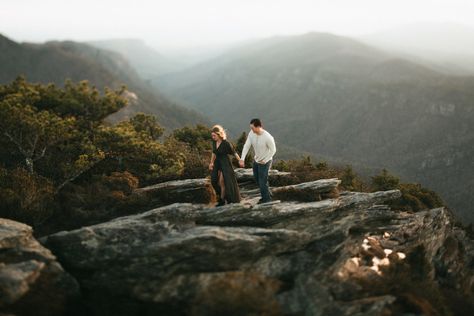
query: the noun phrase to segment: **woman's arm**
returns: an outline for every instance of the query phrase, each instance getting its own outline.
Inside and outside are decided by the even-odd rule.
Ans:
[[[230,142],[226,142],[228,147],[228,154],[235,156],[238,161],[240,161],[240,157],[234,147]]]
[[[209,170],[211,170],[212,171],[214,166],[214,162],[216,158],[215,154],[213,153],[212,152],[211,159],[209,166]]]

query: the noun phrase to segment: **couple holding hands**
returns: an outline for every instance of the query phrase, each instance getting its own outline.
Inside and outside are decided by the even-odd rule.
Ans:
[[[212,152],[211,161],[209,165],[211,172],[211,183],[219,199],[217,206],[221,206],[227,203],[237,203],[241,201],[240,193],[231,161],[229,155],[235,156],[239,161],[239,166],[243,169],[245,158],[251,146],[254,150],[253,173],[256,182],[260,190],[261,198],[258,203],[264,203],[272,201],[268,183],[268,173],[272,163],[272,159],[276,151],[274,139],[271,134],[264,130],[260,119],[256,118],[250,121],[250,131],[248,135],[242,151],[242,156],[240,157],[233,147],[226,139],[226,134],[222,126],[216,124],[212,129],[211,133],[212,141]]]

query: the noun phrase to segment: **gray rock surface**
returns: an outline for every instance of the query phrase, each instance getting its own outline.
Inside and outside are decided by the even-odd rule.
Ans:
[[[211,208],[208,202],[186,203],[188,189],[197,192],[209,184],[205,179],[170,182],[142,189],[136,193],[183,192],[183,201],[95,225],[42,237],[41,242],[55,254],[63,267],[79,281],[82,295],[82,310],[92,315],[355,315],[471,315],[474,309],[474,243],[465,231],[454,225],[450,212],[443,208],[410,213],[393,210],[384,203],[400,197],[401,193],[397,190],[370,193],[346,192],[318,201],[303,202],[274,200],[270,203],[256,204],[255,188],[245,187],[242,202]],[[19,299],[47,268],[48,262],[34,257],[0,266],[0,278],[7,289],[5,298],[11,302]],[[329,179],[287,187],[291,190],[335,190],[339,180]],[[4,229],[0,245],[10,248],[22,243],[21,234],[11,234]],[[29,238],[28,227],[19,225],[17,229]]]
[[[275,169],[269,169],[269,181],[271,185],[281,183],[287,184],[294,183],[295,179],[293,175],[289,172],[285,172],[279,171]],[[253,170],[250,168],[237,168],[234,170],[237,179],[239,183],[250,182],[254,182]]]
[[[199,179],[191,179],[170,181],[137,189],[132,193],[140,199],[142,204],[149,208],[169,204],[176,202],[203,203],[209,203],[215,200],[215,193],[212,187],[209,179],[205,178]]]
[[[305,201],[318,201],[328,197],[334,197],[338,195],[337,187],[342,181],[338,179],[323,179],[319,180],[291,185],[270,188],[273,195],[273,198],[282,200]]]
[[[43,247],[32,235],[31,227],[14,221],[0,218],[0,311],[17,315],[63,315],[72,303],[79,295],[79,286],[72,276],[66,273],[49,250]]]
[[[474,270],[467,262],[474,262],[474,245],[464,232],[453,225],[449,212],[445,209],[435,209],[413,214],[394,211],[382,203],[400,197],[399,190],[371,193],[343,192],[339,197],[314,202],[276,201],[272,203],[255,205],[253,199],[212,209],[204,204],[178,203],[151,210],[141,214],[116,219],[109,222],[48,236],[44,241],[69,271],[78,278],[92,310],[103,315],[165,314],[172,315],[398,315],[402,313],[415,315],[439,315],[459,307],[439,298],[447,291],[454,291],[457,300],[465,301],[473,297]],[[470,311],[471,305],[464,305],[464,309]]]

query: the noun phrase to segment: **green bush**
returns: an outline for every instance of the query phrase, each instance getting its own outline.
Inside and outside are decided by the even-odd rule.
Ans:
[[[49,218],[48,224],[60,229],[63,222],[75,225],[95,219],[109,217],[133,210],[133,205],[142,201],[131,201],[130,194],[139,184],[143,186],[184,177],[202,177],[207,175],[208,156],[206,152],[211,146],[209,128],[202,125],[176,130],[170,138],[162,140],[164,129],[160,126],[156,117],[140,113],[128,120],[112,126],[104,122],[104,118],[125,106],[128,102],[122,95],[126,88],[115,91],[107,89],[102,93],[85,81],[77,83],[67,81],[63,89],[52,85],[30,84],[21,77],[9,84],[0,86],[0,146],[6,150],[0,151],[0,164],[4,166],[1,181],[2,215],[35,225]]]
[[[405,183],[401,184],[397,187],[401,192],[403,196],[399,199],[391,203],[392,208],[407,211],[419,211],[429,209],[445,206],[442,200],[434,191],[424,188],[420,184],[412,183]]]
[[[391,174],[385,169],[383,169],[380,174],[373,177],[372,178],[372,183],[374,190],[379,191],[383,191],[397,189],[400,182],[400,180],[398,177],[394,176]]]
[[[90,224],[101,221],[106,220],[122,215],[138,212],[141,208],[135,208],[132,202],[136,202],[138,207],[140,201],[135,201],[132,194],[134,189],[138,187],[139,179],[129,172],[114,172],[109,175],[94,175],[87,184],[70,184],[60,193],[58,198],[63,201],[61,213],[56,215],[61,219],[63,225],[70,228]],[[130,206],[125,209],[125,205]]]
[[[177,140],[181,142],[185,143],[194,148],[200,152],[207,150],[211,150],[211,129],[205,125],[199,124],[194,127],[189,127],[187,126],[173,131],[172,136]]]
[[[384,168],[379,175],[372,177],[372,182],[373,190],[378,191],[397,189],[401,191],[402,195],[400,198],[389,203],[392,208],[395,209],[405,211],[411,211],[415,212],[444,206],[442,199],[433,191],[422,187],[420,184],[412,183],[401,183],[399,178],[391,174]]]
[[[362,191],[368,191],[369,187],[353,170],[351,166],[347,166],[344,168],[330,166],[326,161],[320,161],[314,164],[309,156],[305,156],[300,159],[292,160],[278,160],[272,167],[280,171],[291,172],[294,177],[293,183],[297,183],[313,181],[321,179],[333,178],[337,178],[341,180],[340,188],[344,190],[355,191],[353,190]]]
[[[340,186],[346,190],[351,191],[363,191],[364,189],[364,184],[362,180],[360,178],[353,170],[352,166],[348,165],[343,169],[341,176],[340,174],[341,185]]]
[[[22,168],[18,168],[11,170],[0,168],[0,217],[2,217],[24,222],[30,225],[37,225],[43,222],[52,215],[56,206],[54,203],[54,188],[52,183],[46,178],[33,174]]]

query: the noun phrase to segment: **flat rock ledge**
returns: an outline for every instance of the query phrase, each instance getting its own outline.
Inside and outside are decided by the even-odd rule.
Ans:
[[[199,203],[210,203],[215,201],[215,193],[212,187],[209,179],[205,178],[199,179],[191,179],[171,181],[158,184],[137,189],[133,191],[134,199],[139,201],[139,204],[149,208],[178,202]]]
[[[208,178],[201,178],[199,179],[191,179],[171,181],[141,188],[134,190],[133,194],[139,203],[149,208],[176,203],[196,203],[207,204],[212,203],[216,200],[215,193]],[[285,201],[300,201],[304,202],[313,201],[318,201],[329,198],[338,196],[337,188],[341,181],[338,179],[323,179],[315,181],[278,187],[271,187],[270,189],[275,199]],[[259,190],[255,189],[247,190],[243,188],[242,195],[246,198],[254,198],[259,196]],[[247,169],[236,169],[236,174],[245,175],[251,174],[251,170]],[[273,170],[272,175],[285,176],[288,174]],[[254,182],[252,175],[249,181]]]

